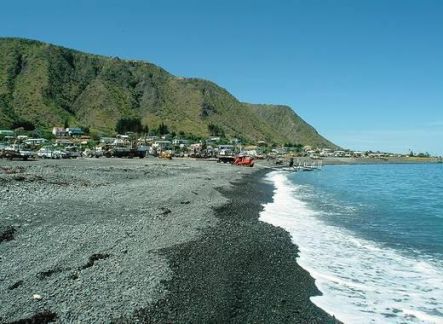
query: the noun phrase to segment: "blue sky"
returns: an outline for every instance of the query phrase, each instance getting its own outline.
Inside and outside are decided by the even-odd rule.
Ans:
[[[93,1],[41,0],[37,1],[3,0],[0,12],[0,36],[14,36],[36,39],[88,52],[131,59],[142,59],[159,65],[175,75],[209,79],[224,87],[243,102],[288,104],[323,135],[343,147],[362,150],[383,150],[397,152],[417,151],[443,155],[443,0],[298,0],[289,1],[233,0]]]

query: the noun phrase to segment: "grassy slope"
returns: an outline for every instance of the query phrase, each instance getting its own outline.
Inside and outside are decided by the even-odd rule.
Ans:
[[[280,133],[291,142],[302,143],[309,143],[314,146],[325,147],[338,148],[337,146],[324,138],[311,126],[300,117],[288,106],[276,105],[256,105],[248,104],[254,110],[255,114],[273,128],[278,128]]]
[[[8,127],[12,121],[20,119],[31,121],[42,127],[61,126],[68,118],[70,125],[86,126],[98,131],[112,132],[117,120],[123,116],[138,116],[151,128],[164,121],[171,130],[203,136],[207,135],[207,124],[212,123],[222,127],[228,136],[238,136],[251,141],[264,140],[277,143],[289,142],[333,146],[287,107],[252,105],[241,103],[225,90],[213,83],[205,80],[177,78],[157,66],[144,62],[123,60],[87,54],[72,50],[35,41],[7,38],[0,38],[0,127]]]

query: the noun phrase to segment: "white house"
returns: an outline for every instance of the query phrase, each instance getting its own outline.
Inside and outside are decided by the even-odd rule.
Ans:
[[[66,136],[67,134],[67,132],[65,128],[59,127],[53,127],[52,132],[53,135],[57,137]]]

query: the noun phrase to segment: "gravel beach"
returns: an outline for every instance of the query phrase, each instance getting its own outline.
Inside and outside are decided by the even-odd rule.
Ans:
[[[107,323],[112,322],[182,323],[197,322],[275,323],[290,322],[333,322],[332,318],[309,302],[309,297],[318,293],[310,276],[296,264],[297,248],[291,243],[289,235],[282,230],[258,221],[261,204],[272,199],[272,186],[262,180],[266,169],[238,167],[208,161],[143,159],[102,159],[18,161],[0,161],[0,323],[83,322]]]

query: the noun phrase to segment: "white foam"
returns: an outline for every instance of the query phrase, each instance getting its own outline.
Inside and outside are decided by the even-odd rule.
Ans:
[[[321,212],[311,209],[307,203],[298,198],[301,194],[302,187],[290,183],[283,173],[273,172],[268,177],[275,184],[274,201],[265,205],[260,217],[262,221],[284,228],[291,234],[294,243],[298,245],[300,252],[298,263],[316,279],[316,285],[324,295],[310,298],[315,304],[345,323],[443,323],[443,265],[407,257],[395,250],[382,247],[373,242],[359,238],[348,230],[327,224],[318,217]]]

